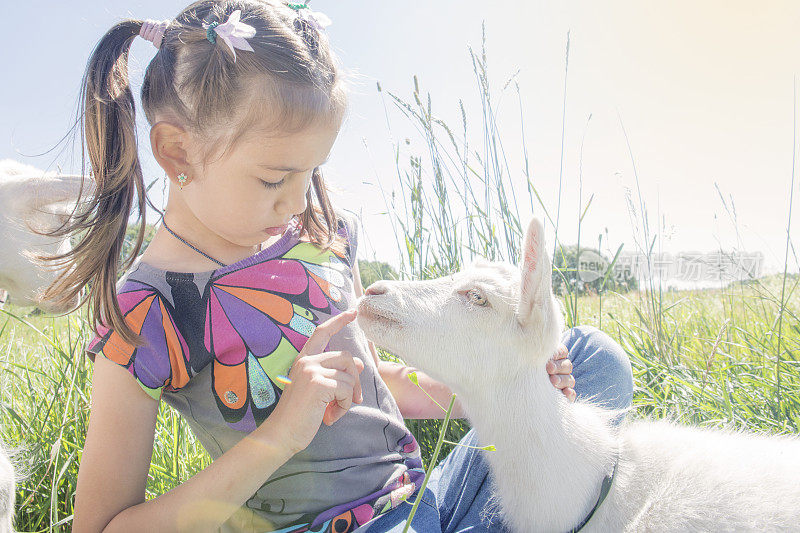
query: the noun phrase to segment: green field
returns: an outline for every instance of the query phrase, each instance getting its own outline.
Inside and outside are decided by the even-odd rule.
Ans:
[[[665,293],[658,323],[647,318],[648,299],[644,293],[611,294],[604,297],[588,296],[578,298],[579,323],[601,327],[624,347],[631,359],[635,381],[635,416],[669,417],[688,423],[775,432],[797,432],[800,425],[800,298],[791,298],[792,304],[783,309],[783,322],[778,333],[781,305],[767,293],[781,290],[780,278],[772,278],[747,285],[739,285],[723,290]],[[29,476],[19,483],[17,524],[20,531],[48,531],[50,524],[69,525],[81,453],[89,415],[92,365],[81,352],[88,331],[83,309],[65,317],[21,316],[10,305],[0,313],[0,370],[3,402],[2,437],[8,443],[26,448],[17,457]],[[184,422],[170,408],[161,403],[147,493],[148,498],[162,494],[211,462]],[[407,421],[420,443],[426,468],[442,421]],[[453,421],[445,438],[456,442],[469,427],[464,421]],[[445,444],[441,458],[453,447]],[[793,288],[798,278],[789,278]]]

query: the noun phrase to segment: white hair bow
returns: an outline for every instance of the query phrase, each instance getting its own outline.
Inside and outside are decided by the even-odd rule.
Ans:
[[[324,13],[317,11],[316,12],[306,7],[298,10],[297,12],[299,17],[314,27],[319,31],[321,31],[333,22]]]
[[[226,21],[222,25],[215,22],[202,26],[207,29],[207,36],[209,41],[215,42],[217,36],[222,38],[231,50],[236,61],[235,49],[254,51],[246,39],[254,36],[257,33],[254,27],[240,21],[241,11],[237,9],[231,13]]]
[[[309,7],[307,3],[300,4],[294,3],[289,3],[288,6],[297,12],[299,18],[300,18],[308,23],[319,31],[321,31],[333,22],[324,13],[317,11],[312,11]]]

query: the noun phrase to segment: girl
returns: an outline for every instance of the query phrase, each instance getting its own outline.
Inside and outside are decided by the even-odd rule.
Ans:
[[[68,299],[92,282],[88,296],[95,335],[86,348],[94,364],[91,415],[79,471],[73,531],[321,531],[332,532],[400,530],[411,506],[424,473],[417,444],[402,418],[442,418],[441,410],[406,378],[411,368],[382,361],[354,323],[354,300],[363,293],[356,261],[358,230],[356,218],[332,207],[320,172],[338,133],[347,106],[342,76],[323,29],[330,21],[304,6],[272,0],[200,0],[166,22],[127,20],[116,24],[99,42],[88,63],[82,87],[83,127],[97,192],[68,230],[85,230],[56,289]],[[134,103],[127,76],[127,57],[132,40],[141,34],[159,50],[146,69],[141,95],[154,157],[171,180],[163,221],[143,255],[123,265],[126,274],[116,281],[121,251],[134,195],[142,218],[146,197],[136,145]],[[498,530],[478,515],[490,497],[485,464],[473,448],[459,447],[436,468],[411,527],[416,531]],[[597,330],[575,329],[568,332],[565,343],[550,365],[553,384],[569,396],[593,394],[619,408],[631,403],[630,366],[621,350]],[[158,407],[162,399],[185,417],[192,430],[214,460],[207,468],[163,495],[144,501]],[[420,373],[420,383],[442,403],[449,400],[450,390]],[[137,257],[143,238],[140,232],[131,257]],[[474,443],[473,431],[462,442]]]

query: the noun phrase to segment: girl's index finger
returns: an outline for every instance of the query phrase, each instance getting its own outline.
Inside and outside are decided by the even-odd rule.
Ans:
[[[325,350],[331,337],[340,331],[345,325],[354,320],[358,311],[354,308],[330,318],[316,327],[316,328],[303,347],[304,353],[321,353]]]

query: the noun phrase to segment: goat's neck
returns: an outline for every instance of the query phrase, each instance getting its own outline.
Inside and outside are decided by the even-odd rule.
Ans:
[[[502,387],[490,385],[464,394],[464,404],[482,445],[495,444],[496,451],[479,452],[487,455],[506,513],[514,517],[522,515],[534,521],[527,526],[536,531],[568,530],[582,520],[597,500],[602,479],[610,470],[616,446],[612,432],[592,406],[578,403],[570,404],[550,382],[544,367],[510,376]]]

